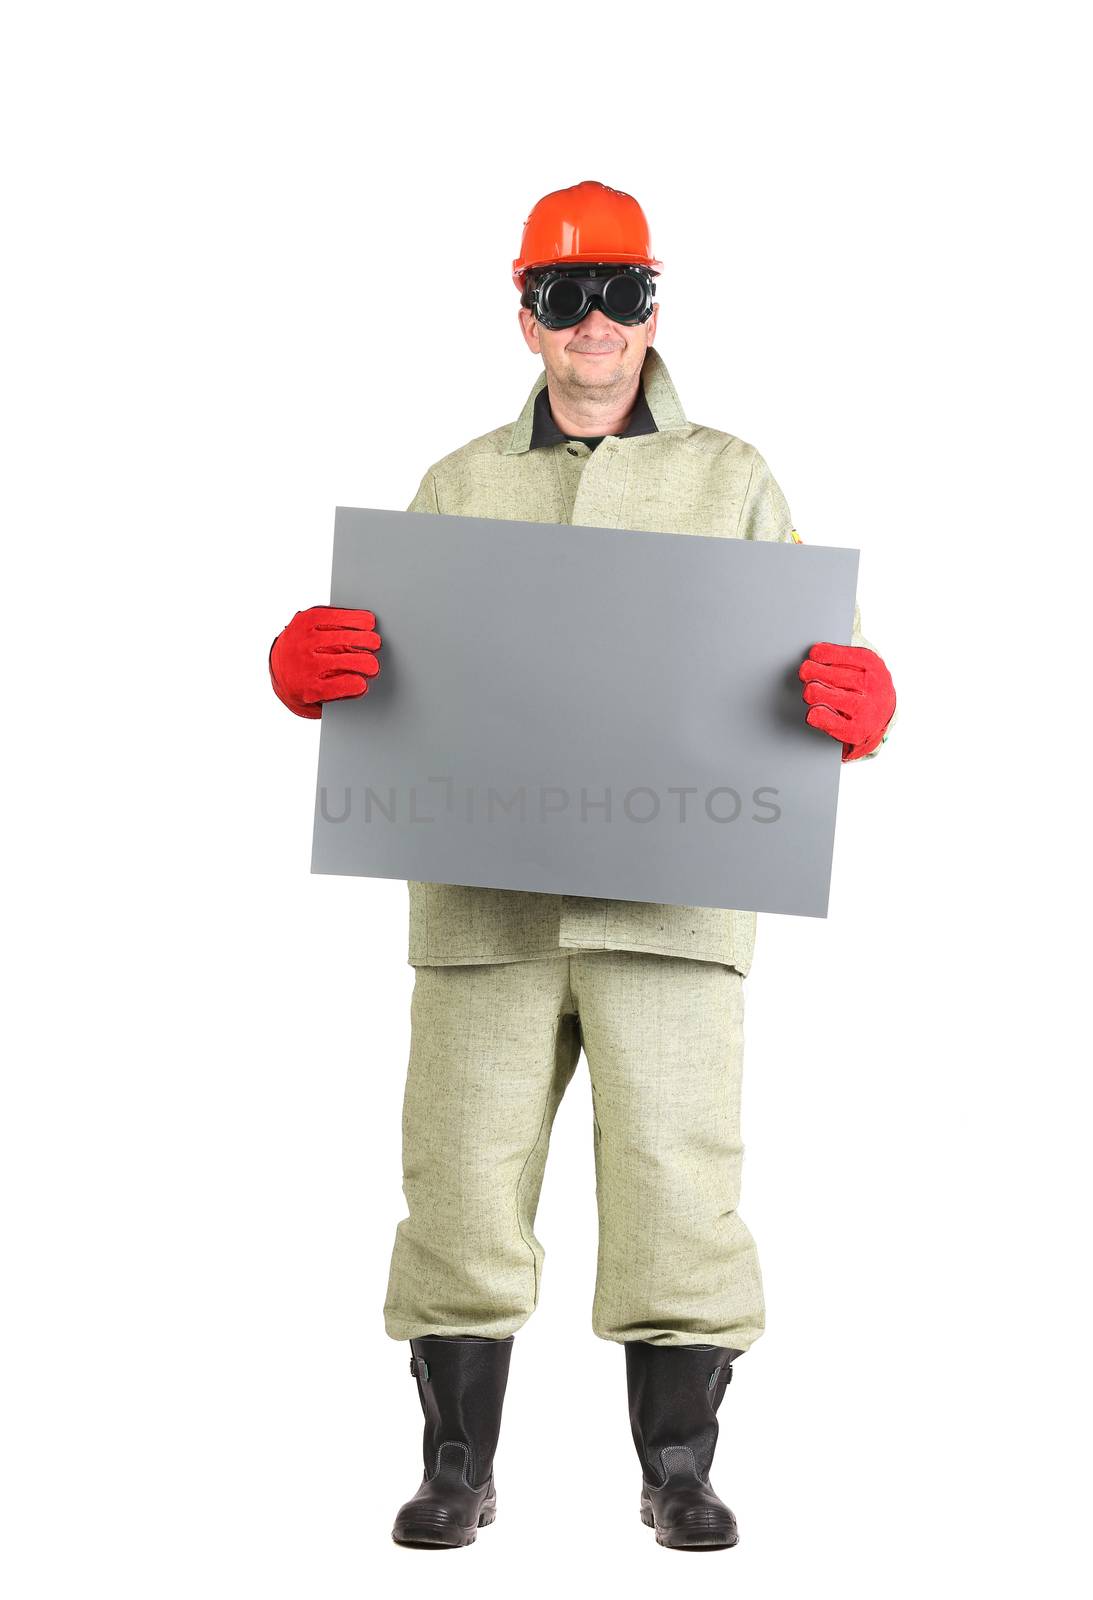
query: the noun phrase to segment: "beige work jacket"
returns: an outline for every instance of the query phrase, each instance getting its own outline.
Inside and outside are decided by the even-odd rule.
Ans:
[[[658,431],[632,437],[606,436],[595,449],[567,440],[530,450],[534,401],[547,379],[541,372],[517,420],[475,439],[428,468],[409,511],[779,541],[790,539],[793,527],[787,502],[760,453],[751,445],[727,433],[687,421],[662,357],[650,346],[642,366],[642,387]],[[724,963],[746,974],[752,959],[756,921],[754,912],[631,902],[574,896],[410,882],[409,962],[415,966],[524,960],[572,950],[631,950]],[[855,612],[853,643],[864,645]]]

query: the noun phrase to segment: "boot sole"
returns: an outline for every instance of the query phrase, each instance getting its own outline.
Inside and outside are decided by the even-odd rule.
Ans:
[[[738,1530],[724,1530],[720,1532],[716,1528],[698,1529],[662,1530],[656,1524],[652,1512],[642,1507],[640,1511],[641,1522],[646,1526],[654,1529],[657,1543],[666,1548],[697,1551],[709,1551],[734,1547],[739,1541]]]
[[[441,1530],[422,1525],[408,1525],[398,1533],[392,1533],[393,1542],[403,1547],[434,1550],[450,1548],[462,1548],[475,1543],[478,1529],[493,1524],[497,1512],[484,1510],[475,1526],[457,1530]],[[457,1537],[443,1537],[444,1532],[450,1533],[457,1532]]]

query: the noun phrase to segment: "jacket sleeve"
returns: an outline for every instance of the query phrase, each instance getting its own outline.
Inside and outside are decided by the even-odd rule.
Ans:
[[[781,542],[790,540],[793,524],[787,501],[763,457],[754,450],[750,474],[741,507],[737,536],[748,539]]]
[[[406,509],[409,512],[415,512],[439,514],[439,507],[435,479],[431,467],[424,475],[413,499]]]
[[[798,541],[787,501],[763,457],[755,451],[749,480],[740,514],[739,537],[779,542]],[[855,603],[851,645],[874,650],[875,648],[861,631],[860,607]],[[873,759],[887,740],[896,721],[898,708],[892,718],[877,750],[859,760]]]

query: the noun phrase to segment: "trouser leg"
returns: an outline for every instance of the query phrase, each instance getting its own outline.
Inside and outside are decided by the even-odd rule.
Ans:
[[[744,1351],[762,1334],[765,1319],[761,1275],[754,1241],[737,1211],[743,1150],[740,1129],[743,1016],[742,977],[726,965],[627,952],[596,952],[574,958],[572,980],[591,1077],[600,1235],[593,1331],[605,1339],[672,1345],[707,1343]]]
[[[433,1335],[505,1338],[521,1326],[537,1304],[544,1252],[533,1227],[553,1120],[580,1053],[580,1033],[569,988],[570,958],[562,957],[511,963],[417,968],[411,1011],[411,1042],[403,1111],[403,1186],[409,1213],[397,1227],[385,1307],[385,1331],[397,1340]]]

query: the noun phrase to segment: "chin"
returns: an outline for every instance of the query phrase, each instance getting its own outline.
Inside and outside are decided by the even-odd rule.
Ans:
[[[615,385],[626,376],[624,369],[620,365],[613,368],[574,368],[574,375],[577,382],[589,387],[597,387]]]

